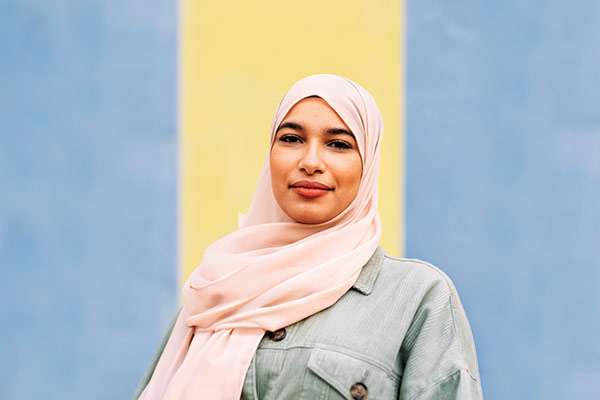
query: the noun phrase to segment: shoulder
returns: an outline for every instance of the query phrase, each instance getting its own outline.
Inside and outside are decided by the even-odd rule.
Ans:
[[[478,379],[478,369],[472,332],[461,301],[453,281],[447,274],[438,267],[429,262],[418,259],[396,257],[385,254],[380,276],[382,291],[387,293],[391,298],[399,299],[409,305],[410,312],[413,317],[402,347],[408,352],[412,351],[415,344],[427,355],[437,348],[440,353],[446,349],[451,349],[447,355],[451,359],[445,367],[447,371],[463,368],[467,369],[472,376]],[[431,334],[436,331],[440,334]]]
[[[399,257],[394,256],[384,253],[380,274],[383,282],[386,286],[395,285],[401,286],[403,291],[410,291],[413,296],[419,294],[424,297],[428,295],[440,298],[449,298],[457,295],[457,291],[453,281],[443,270],[429,262],[420,259]]]
[[[420,259],[397,257],[384,254],[380,275],[378,279],[378,286],[381,294],[394,303],[401,304],[403,309],[413,316],[412,327],[418,329],[426,318],[442,326],[446,326],[453,331],[465,331],[470,337],[470,327],[459,295],[453,281],[443,270],[429,262]]]

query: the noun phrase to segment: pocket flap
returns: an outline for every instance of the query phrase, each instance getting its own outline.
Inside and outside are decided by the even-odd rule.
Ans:
[[[395,385],[394,381],[387,377],[386,373],[368,362],[352,356],[336,351],[320,349],[314,349],[311,353],[307,366],[311,371],[341,394],[346,399],[352,400],[350,392],[353,385],[359,383],[363,384],[367,389],[369,394],[368,399],[387,398],[394,392]]]

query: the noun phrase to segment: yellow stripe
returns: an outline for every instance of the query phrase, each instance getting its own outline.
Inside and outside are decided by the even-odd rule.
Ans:
[[[279,0],[230,2],[218,0],[183,0],[181,5],[180,140],[180,261],[181,280],[185,279],[200,260],[204,248],[211,242],[236,228],[238,212],[247,211],[266,152],[272,116],[281,97],[293,82],[305,76],[316,73],[333,73],[346,76],[365,86],[374,96],[382,111],[385,125],[380,182],[379,207],[384,227],[382,245],[390,254],[401,255],[404,250],[404,173],[403,116],[404,70],[404,13],[403,1],[386,1],[382,0],[288,1]]]

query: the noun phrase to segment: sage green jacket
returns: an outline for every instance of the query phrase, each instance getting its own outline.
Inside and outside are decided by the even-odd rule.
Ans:
[[[483,398],[473,337],[464,310],[452,281],[439,269],[424,261],[387,256],[379,246],[369,261],[365,264],[357,281],[334,305],[305,319],[277,331],[265,334],[248,369],[243,387],[242,400],[282,400],[303,399],[310,400],[341,399],[384,400],[392,399],[413,400],[474,400]],[[172,324],[135,396],[137,398],[149,380],[172,328]]]

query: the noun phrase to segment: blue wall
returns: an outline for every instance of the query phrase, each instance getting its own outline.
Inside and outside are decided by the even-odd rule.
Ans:
[[[488,399],[599,399],[600,393],[600,260],[598,253],[600,235],[600,2],[593,0],[570,2],[544,0],[533,2],[510,0],[501,2],[408,0],[407,131],[407,256],[428,259],[446,271],[456,283],[471,322],[478,348],[484,391]]]
[[[176,83],[177,37],[176,2],[168,1],[3,1],[0,5],[0,127],[0,263],[3,276],[1,286],[0,399],[113,399],[130,398],[176,308],[177,265],[176,246],[177,171]]]

